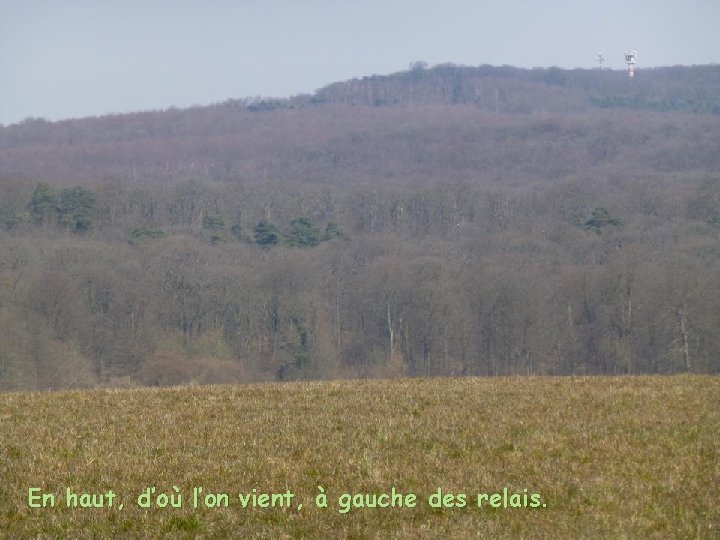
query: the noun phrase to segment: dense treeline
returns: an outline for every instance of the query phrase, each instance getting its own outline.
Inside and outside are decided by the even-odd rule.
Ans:
[[[1,236],[0,269],[4,286],[0,295],[3,335],[0,356],[4,388],[89,384],[125,376],[148,384],[278,378],[457,374],[697,372],[718,371],[720,354],[720,183],[717,178],[640,180],[618,189],[606,182],[571,181],[540,191],[520,192],[463,185],[349,193],[320,188],[281,192],[187,183],[171,186],[98,186],[93,219],[87,231],[67,226],[63,212],[40,221],[33,205]],[[275,242],[262,242],[258,224],[271,224],[278,233]],[[5,182],[4,190],[28,191],[24,182]],[[45,188],[41,184],[25,197],[31,204]]]
[[[452,182],[498,182],[504,185],[552,181],[574,175],[617,176],[692,171],[714,172],[720,169],[720,117],[639,111],[611,111],[557,115],[493,115],[467,105],[442,105],[380,108],[331,105],[315,109],[279,110],[258,114],[242,109],[227,117],[222,109],[191,110],[186,113],[199,122],[194,131],[188,126],[182,135],[154,133],[175,115],[182,117],[184,112],[140,113],[138,122],[146,135],[125,135],[131,118],[118,117],[118,132],[110,130],[107,139],[94,132],[114,118],[49,124],[47,142],[38,142],[45,131],[42,121],[6,130],[29,138],[24,142],[0,147],[0,171],[69,185],[105,180],[139,182],[174,182],[185,180],[271,185],[299,184],[416,186]],[[60,132],[75,130],[85,134],[74,138]],[[214,127],[206,136],[203,121]]]
[[[46,388],[128,383],[155,384],[333,377],[532,374],[719,372],[720,363],[720,116],[656,111],[604,111],[533,115],[493,113],[469,104],[402,104],[392,107],[311,103],[301,108],[260,108],[221,106],[53,123],[37,121],[1,130],[0,141],[0,388]]]
[[[440,103],[447,104],[471,104],[486,111],[516,114],[526,114],[542,112],[586,112],[594,108],[621,108],[720,114],[720,97],[715,89],[720,83],[720,69],[718,65],[645,69],[638,72],[643,81],[628,78],[624,71],[575,69],[571,71],[555,68],[520,69],[507,66],[500,67],[488,66],[470,67],[447,64],[428,69],[423,63],[416,63],[409,71],[387,76],[374,76],[333,84],[318,91],[311,99],[311,103],[336,103],[379,106]],[[266,109],[271,105],[282,106],[302,104],[303,97],[287,103],[277,101],[264,102]]]
[[[317,183],[410,181],[413,185],[426,181],[467,180],[491,174],[503,181],[555,178],[574,172],[634,163],[639,170],[660,171],[718,168],[720,101],[720,65],[645,69],[632,80],[620,71],[541,69],[481,66],[476,68],[447,65],[430,69],[416,68],[395,75],[367,77],[330,85],[312,95],[279,100],[243,99],[212,106],[108,116],[51,123],[41,119],[29,119],[19,124],[0,128],[0,170],[72,183],[94,182],[105,177],[175,181],[179,179],[252,182],[274,180]],[[682,113],[676,115],[656,114],[660,111]]]

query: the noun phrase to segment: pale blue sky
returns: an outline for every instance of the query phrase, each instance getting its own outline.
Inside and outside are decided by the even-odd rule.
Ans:
[[[233,98],[259,95],[283,97],[312,91],[332,82],[365,75],[384,74],[406,69],[411,62],[510,65],[522,67],[594,67],[597,51],[605,52],[607,67],[622,68],[624,49],[638,49],[638,68],[679,64],[720,63],[720,0],[495,0],[364,0],[0,0],[0,123],[7,125],[28,117],[63,118],[218,102]]]

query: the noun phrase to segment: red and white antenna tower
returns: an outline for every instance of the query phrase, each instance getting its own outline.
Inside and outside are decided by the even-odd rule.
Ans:
[[[628,77],[634,77],[635,70],[635,66],[637,59],[637,50],[625,51],[625,62],[628,67]]]

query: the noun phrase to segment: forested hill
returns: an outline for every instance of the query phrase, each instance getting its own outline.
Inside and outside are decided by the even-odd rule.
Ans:
[[[36,119],[0,128],[0,389],[314,378],[518,374],[720,372],[720,66],[639,69],[634,80],[617,71],[416,66],[405,72],[332,84],[307,97],[233,100],[215,105],[53,122]]]
[[[311,103],[335,103],[378,106],[425,104],[470,104],[489,112],[514,114],[586,112],[596,108],[618,108],[720,114],[720,65],[686,67],[682,66],[638,70],[636,78],[630,79],[625,71],[601,70],[564,70],[559,68],[527,69],[488,66],[465,67],[448,64],[429,69],[421,64],[417,64],[408,71],[386,76],[374,76],[333,84],[319,90],[311,99]]]
[[[216,105],[51,122],[35,118],[0,129],[0,174],[25,174],[37,180],[71,183],[94,182],[101,178],[143,179],[156,181],[211,180],[249,183],[271,179],[299,183],[410,183],[417,186],[438,181],[493,180],[524,183],[540,179],[556,179],[600,169],[619,168],[658,172],[720,169],[718,122],[720,115],[720,65],[639,70],[634,80],[621,71],[439,66],[431,69],[417,67],[394,75],[367,77],[326,86],[313,95],[290,98],[232,100]]]

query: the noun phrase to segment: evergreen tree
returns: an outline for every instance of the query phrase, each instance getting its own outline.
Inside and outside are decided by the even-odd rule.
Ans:
[[[591,218],[584,223],[584,228],[591,230],[599,234],[603,228],[610,226],[616,227],[621,225],[621,221],[614,217],[613,217],[607,209],[603,207],[598,207],[593,210]]]
[[[320,240],[320,230],[313,224],[312,220],[306,217],[299,217],[294,219],[290,223],[290,228],[286,236],[286,244],[293,247],[313,247],[319,244]]]
[[[275,225],[265,220],[261,220],[256,226],[254,230],[254,237],[257,244],[264,246],[276,245],[280,239],[280,233]]]
[[[34,191],[30,202],[28,206],[32,221],[37,224],[53,222],[57,219],[58,211],[58,198],[54,188],[49,185],[44,183],[39,183],[36,187]]]
[[[79,186],[61,190],[59,196],[59,201],[58,208],[60,224],[64,225],[67,230],[74,231],[84,231],[89,229],[95,216],[96,195],[92,191]]]

